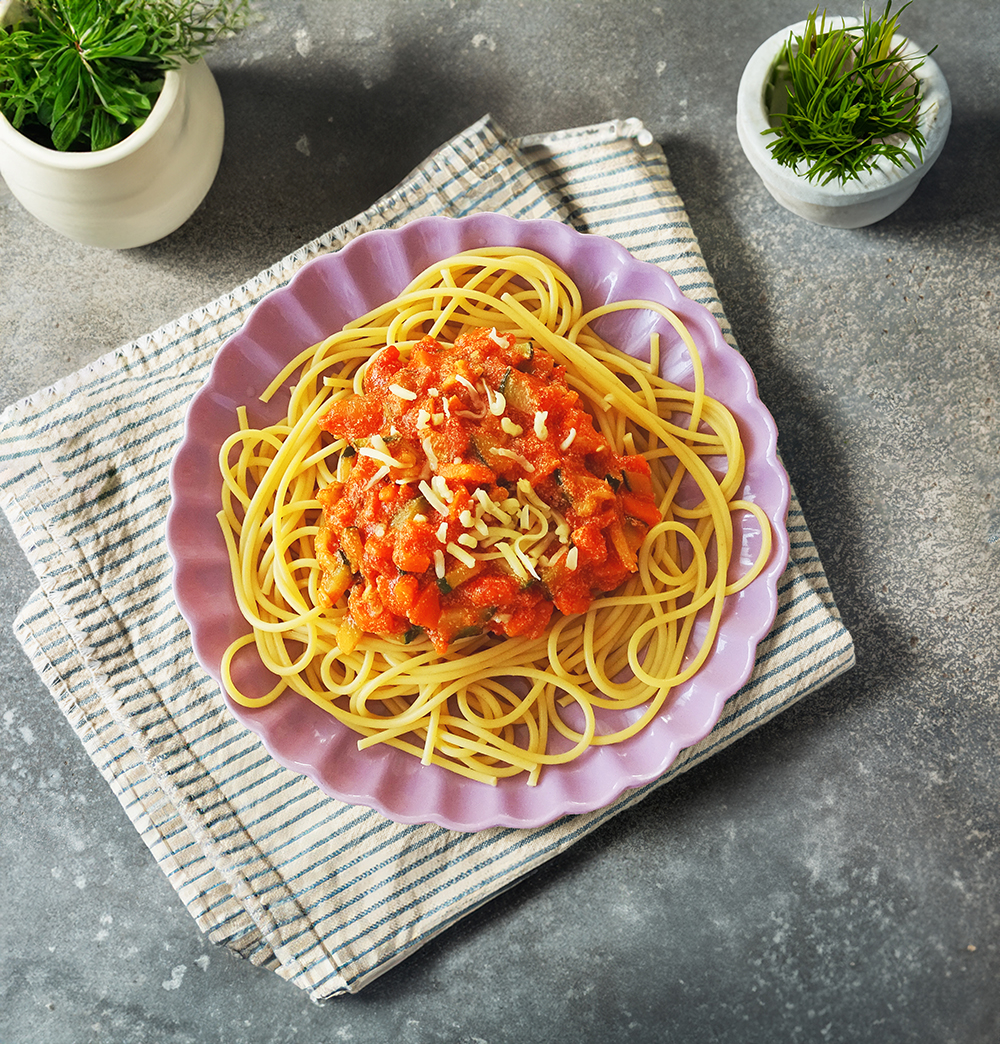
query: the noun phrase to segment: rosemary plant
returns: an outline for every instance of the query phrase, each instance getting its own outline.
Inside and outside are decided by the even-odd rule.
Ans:
[[[925,139],[918,127],[920,85],[913,73],[921,67],[926,56],[902,57],[905,43],[893,47],[899,16],[911,0],[892,16],[890,0],[878,19],[867,9],[862,25],[835,27],[815,10],[809,15],[801,36],[791,35],[779,57],[771,81],[768,101],[773,126],[764,132],[776,138],[768,147],[777,163],[793,168],[803,162],[806,179],[826,184],[837,178],[843,183],[873,169],[881,157],[898,166],[915,161],[900,143],[908,139],[921,159]]]
[[[60,150],[97,151],[115,144],[143,124],[162,88],[164,73],[186,61],[195,61],[214,43],[246,25],[250,0],[21,0],[17,5],[19,19],[0,32],[0,110],[13,127],[41,144]]]

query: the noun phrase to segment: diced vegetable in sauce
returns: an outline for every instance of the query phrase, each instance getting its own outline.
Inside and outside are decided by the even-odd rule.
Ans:
[[[319,601],[329,607],[346,597],[347,621],[340,634],[341,647],[350,648],[364,632],[411,640],[424,631],[440,652],[458,639],[481,634],[541,636],[554,612],[584,613],[595,596],[616,589],[636,567],[636,554],[649,529],[661,520],[645,458],[614,453],[549,353],[486,328],[461,335],[452,346],[426,337],[405,357],[391,344],[374,356],[365,375],[361,393],[335,402],[319,424],[347,444],[341,481],[318,493],[324,510],[315,548],[322,573]]]

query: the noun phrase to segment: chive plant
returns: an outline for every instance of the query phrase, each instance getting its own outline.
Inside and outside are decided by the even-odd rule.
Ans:
[[[898,167],[915,161],[903,146],[908,138],[920,159],[926,141],[918,126],[921,93],[918,79],[913,75],[923,64],[924,56],[904,56],[905,41],[893,47],[899,16],[912,0],[891,15],[891,0],[878,19],[867,9],[861,25],[835,27],[816,9],[808,17],[801,35],[791,34],[779,55],[767,93],[773,125],[762,133],[775,136],[768,148],[779,165],[796,168],[800,163],[806,179],[825,184],[837,179],[843,183],[873,169],[883,157]]]
[[[214,43],[246,25],[250,0],[22,0],[17,4],[19,19],[0,31],[0,110],[14,128],[41,144],[62,151],[96,151],[112,146],[142,125],[162,89],[165,72],[198,58]]]

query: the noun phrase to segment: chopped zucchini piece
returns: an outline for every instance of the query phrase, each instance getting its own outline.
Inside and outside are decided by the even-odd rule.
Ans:
[[[416,515],[426,513],[429,509],[427,502],[422,496],[416,496],[401,504],[393,517],[390,524],[393,528],[404,526],[412,522]]]
[[[512,368],[507,370],[501,383],[500,389],[506,400],[508,406],[527,414],[533,417],[537,407],[537,398],[532,382],[526,375]]]
[[[474,565],[470,566],[456,561],[453,566],[447,571],[443,580],[449,591],[454,590],[471,577],[479,572],[482,567],[478,562]],[[439,589],[442,583],[439,579]],[[447,593],[442,589],[442,593]]]
[[[534,346],[532,342],[516,342],[511,351],[512,355],[518,356],[518,365],[522,362],[532,363],[534,356]]]
[[[497,461],[497,456],[493,451],[503,446],[503,442],[489,434],[478,429],[470,435],[470,442],[476,456],[480,462],[492,470],[496,469]]]

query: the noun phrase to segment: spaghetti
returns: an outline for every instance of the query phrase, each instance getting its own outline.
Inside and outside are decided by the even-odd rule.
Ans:
[[[288,690],[300,693],[360,735],[359,748],[384,743],[487,784],[524,773],[532,786],[545,766],[573,761],[592,746],[621,742],[653,721],[676,688],[696,674],[714,646],[725,601],[759,575],[770,554],[771,526],[760,507],[739,498],[746,456],[734,416],[706,392],[698,349],[675,313],[649,300],[614,302],[586,312],[573,280],[539,252],[496,247],[462,253],[427,268],[397,297],[290,360],[261,397],[266,400],[293,380],[286,417],[269,427],[252,428],[241,406],[238,429],[222,445],[223,503],[219,518],[228,548],[238,606],[252,629],[230,645],[221,664],[226,688],[237,704],[262,707]],[[600,495],[593,503],[628,524],[628,539],[608,523],[606,548],[619,548],[613,591],[594,582],[585,600],[560,603],[556,589],[591,546],[563,497],[568,483],[529,454],[544,442],[568,460],[578,427],[529,400],[512,412],[486,364],[475,372],[448,370],[455,395],[411,378],[431,346],[466,356],[487,336],[504,350],[539,357],[521,368],[506,355],[507,375],[553,366],[602,447],[601,467],[613,459],[626,483],[640,476],[648,504]],[[469,576],[518,577],[517,592],[528,591],[535,623],[507,625],[519,608],[477,616],[475,627],[414,626],[408,609],[370,631],[358,623],[378,619],[350,604],[358,592],[375,591],[374,573],[363,574],[360,559],[387,527],[373,515],[366,529],[343,505],[353,477],[354,487],[393,504],[390,526],[405,516],[409,544],[387,542],[399,559],[378,578],[405,588],[411,609],[419,594],[449,593]],[[608,345],[593,329],[602,314],[648,309],[669,322],[688,350],[694,377],[690,391],[659,377],[659,340],[653,334],[647,362]],[[493,414],[490,468],[478,470],[472,457],[441,451],[446,413]],[[735,579],[734,518],[736,512],[753,513],[763,538],[755,561]],[[233,665],[243,649],[253,649],[275,684],[261,696],[241,690]],[[422,552],[411,538],[416,529],[430,529],[442,539]],[[393,407],[368,418],[374,386]],[[537,612],[539,590],[567,610]],[[404,418],[414,429],[402,452]],[[457,491],[468,500],[451,511]]]

